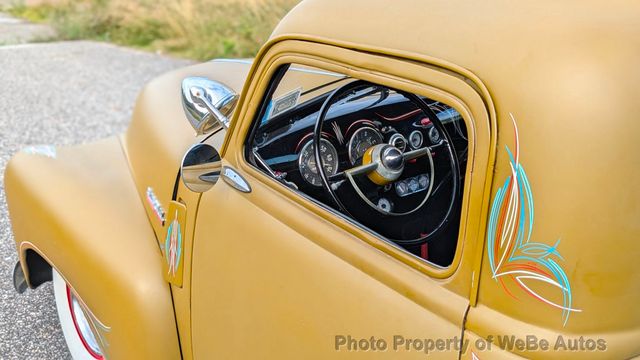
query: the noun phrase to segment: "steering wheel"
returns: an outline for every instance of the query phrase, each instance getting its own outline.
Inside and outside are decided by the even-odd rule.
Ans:
[[[328,175],[323,162],[320,143],[322,136],[323,124],[332,105],[341,100],[347,99],[360,88],[379,88],[384,90],[388,88],[377,85],[361,80],[357,80],[339,87],[330,94],[324,102],[315,123],[313,137],[313,146],[318,172],[322,180],[323,189],[342,212],[357,220],[351,213],[358,209],[353,205],[349,206],[339,198],[335,189],[346,180],[356,192],[360,200],[369,207],[384,217],[394,217],[400,220],[404,219],[409,220],[411,215],[415,213],[420,209],[424,209],[432,193],[435,180],[435,167],[432,152],[437,148],[444,148],[448,157],[452,184],[447,209],[442,218],[435,227],[413,239],[389,239],[401,245],[419,245],[427,242],[444,229],[451,219],[460,187],[459,163],[451,138],[441,122],[423,99],[411,93],[395,90],[417,106],[427,117],[439,133],[443,135],[439,143],[404,152],[393,145],[385,144],[379,144],[369,147],[364,154],[361,164],[332,175]],[[407,162],[425,161],[429,168],[430,178],[429,184],[424,196],[414,207],[398,212],[382,208],[371,201],[357,182],[364,182],[379,188],[392,184],[403,176]],[[447,178],[443,177],[442,182]]]

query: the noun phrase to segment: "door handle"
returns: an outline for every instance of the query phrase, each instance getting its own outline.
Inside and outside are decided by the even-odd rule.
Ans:
[[[243,177],[234,169],[228,166],[223,166],[222,171],[222,177],[225,182],[235,189],[244,193],[250,193],[252,189],[247,180]]]

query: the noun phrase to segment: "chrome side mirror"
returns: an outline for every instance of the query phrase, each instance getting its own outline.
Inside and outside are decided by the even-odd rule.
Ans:
[[[208,191],[219,179],[222,169],[222,163],[221,158],[217,150],[212,146],[208,144],[199,143],[192,146],[186,153],[182,161],[180,172],[182,181],[188,189],[197,193],[202,193]]]
[[[203,77],[188,77],[183,80],[181,88],[182,96],[182,103],[187,119],[196,131],[197,135],[207,134],[221,129],[222,128],[227,129],[229,126],[229,117],[233,112],[238,100],[238,94],[223,84]]]

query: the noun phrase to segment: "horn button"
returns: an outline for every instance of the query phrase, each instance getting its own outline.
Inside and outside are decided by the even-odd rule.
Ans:
[[[368,174],[370,180],[379,185],[385,185],[398,179],[404,170],[404,160],[402,152],[397,148],[391,145],[385,144],[378,144],[368,149],[364,155],[363,160],[363,164],[375,163],[378,165],[376,169]]]
[[[381,156],[382,164],[387,168],[391,170],[400,170],[403,168],[404,162],[402,154],[400,150],[395,147],[388,147],[384,149]]]

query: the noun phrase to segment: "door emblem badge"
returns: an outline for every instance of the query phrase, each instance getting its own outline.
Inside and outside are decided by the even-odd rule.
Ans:
[[[166,231],[165,239],[163,247],[163,256],[165,260],[165,264],[164,268],[165,278],[168,282],[180,287],[182,286],[183,276],[184,239],[185,235],[186,209],[186,205],[173,201],[169,205],[169,209],[167,221],[168,225]]]
[[[153,189],[149,186],[146,191],[146,199],[148,204],[158,220],[159,220],[163,227],[165,223],[165,211],[160,202],[155,194]]]

